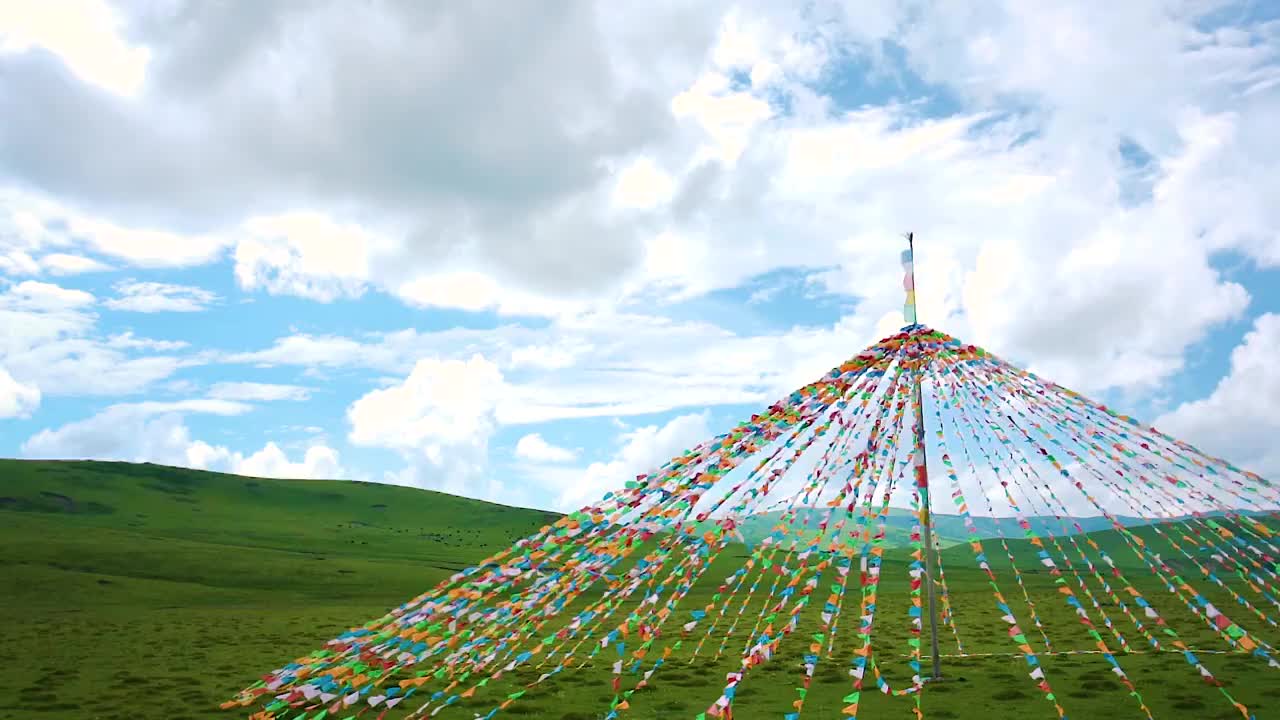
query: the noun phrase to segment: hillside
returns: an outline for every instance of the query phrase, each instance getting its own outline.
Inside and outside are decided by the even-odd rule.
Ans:
[[[157,539],[341,558],[410,560],[451,571],[465,566],[560,517],[555,513],[504,506],[431,491],[363,482],[260,479],[147,464],[0,460],[0,510],[19,513],[28,524],[54,523],[63,529],[110,531]]]
[[[144,464],[0,460],[0,618],[17,664],[0,684],[0,719],[82,717],[86,707],[113,709],[96,717],[227,717],[212,709],[257,672],[312,650],[318,643],[389,609],[557,518],[553,513],[510,507],[409,488],[352,482],[267,480]]]

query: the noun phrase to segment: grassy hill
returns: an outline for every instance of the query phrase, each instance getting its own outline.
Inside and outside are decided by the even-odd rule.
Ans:
[[[0,720],[60,718],[233,718],[213,708],[262,672],[300,656],[553,520],[557,515],[407,488],[350,482],[266,480],[148,465],[0,460],[0,614],[10,661],[0,683]],[[1052,711],[1029,681],[1021,660],[999,655],[1010,647],[986,581],[967,546],[956,545],[943,552],[958,631],[970,656],[944,661],[951,682],[931,688],[925,696],[926,717],[964,720],[999,711],[1047,718]],[[678,662],[663,671],[653,690],[634,698],[629,718],[690,717],[715,697],[714,686],[733,665],[770,583],[766,579],[722,658],[707,669]],[[1125,656],[1122,661],[1157,717],[1191,714],[1207,718],[1240,717],[1215,690],[1199,683],[1177,654]],[[1045,666],[1072,717],[1141,717],[1097,655],[1046,657]],[[888,552],[878,604],[877,641],[885,671],[897,684],[910,674],[901,655],[907,648],[907,558],[901,549]],[[599,718],[609,702],[608,674],[588,670],[512,707],[502,715],[573,720]],[[1059,649],[1089,649],[1093,644],[1026,542],[1009,541],[1048,632]],[[738,718],[779,717],[795,698],[800,643],[791,643],[741,689]],[[1222,643],[1168,596],[1114,532],[1090,535],[1108,549],[1184,638],[1198,647],[1222,647]],[[1229,689],[1263,718],[1280,710],[1280,685],[1254,657],[1205,654],[1206,665],[1235,683]],[[834,717],[848,688],[847,657],[824,660],[803,717]],[[716,563],[682,609],[708,603],[715,584],[743,562],[746,550],[737,547]],[[989,540],[986,551],[1010,603],[1027,610],[998,542]],[[862,718],[909,717],[908,700],[866,693]],[[1101,588],[1093,590],[1135,650],[1146,644]],[[492,695],[438,717],[468,718],[492,706]],[[1275,631],[1255,622],[1247,628],[1279,643]],[[944,653],[958,648],[949,628],[943,628]],[[806,615],[800,634],[815,631],[815,619]],[[1210,599],[1224,609],[1233,601],[1211,592]],[[1040,637],[1022,620],[1033,643]]]
[[[87,717],[75,712],[92,706],[112,709],[91,717],[191,717],[187,702],[212,707],[258,673],[312,649],[325,639],[372,618],[557,518],[554,513],[510,507],[409,488],[352,482],[268,480],[142,464],[0,460],[0,625],[6,629],[17,665],[0,684],[0,718]]]
[[[184,541],[235,545],[259,550],[301,552],[322,555],[436,561],[448,569],[498,549],[558,518],[558,514],[503,506],[430,491],[374,483],[260,479],[153,465],[106,462],[59,462],[0,460],[0,508],[83,527],[106,529]]]

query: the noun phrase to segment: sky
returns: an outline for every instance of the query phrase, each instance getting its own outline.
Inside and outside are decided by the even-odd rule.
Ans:
[[[575,508],[756,412],[903,325],[900,252],[914,231],[920,320],[1265,475],[1280,476],[1280,143],[1280,7],[1274,3],[1179,0],[955,3],[894,0],[795,3],[662,0],[640,4],[300,0],[288,3],[216,3],[199,1],[0,0],[0,456],[145,461],[270,477],[356,479],[424,487],[525,506]]]

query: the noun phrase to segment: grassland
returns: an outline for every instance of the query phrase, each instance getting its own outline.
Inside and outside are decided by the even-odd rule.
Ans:
[[[545,524],[553,515],[420,491],[360,483],[262,480],[145,465],[0,461],[0,616],[8,662],[0,677],[0,718],[233,718],[215,706],[265,671],[315,648]],[[928,687],[921,700],[926,718],[1056,717],[1017,656],[976,656],[1013,650],[987,584],[967,546],[943,553],[957,628],[970,658],[944,658],[946,681]],[[761,600],[757,598],[716,662],[723,625],[695,665],[688,664],[690,643],[633,698],[625,718],[691,717],[719,694],[725,672],[733,669]],[[1233,718],[1241,715],[1174,653],[1122,655],[1119,659],[1155,717]],[[1144,716],[1099,655],[1057,655],[1044,658],[1045,673],[1071,718],[1138,718]],[[612,695],[603,669],[560,675],[497,716],[578,720],[602,717]],[[886,675],[896,686],[907,679],[907,559],[899,549],[887,558],[877,610],[877,652]],[[775,660],[753,671],[739,689],[735,718],[782,717],[798,694],[802,640],[795,638]],[[1226,645],[1173,597],[1113,532],[1094,535],[1188,644],[1207,650],[1226,650]],[[1090,649],[1094,645],[1047,573],[1037,569],[1033,549],[1021,541],[1010,543],[1055,650]],[[1201,659],[1258,718],[1280,717],[1280,671],[1247,654],[1205,654]],[[849,691],[848,651],[820,661],[802,717],[840,718],[841,697]],[[1043,646],[998,541],[986,547],[1005,595],[1037,650]],[[1256,636],[1280,644],[1280,633],[1219,591],[1205,594]],[[486,712],[523,678],[518,676],[490,685],[489,692],[436,717],[467,718]],[[868,692],[859,718],[911,717],[910,700]],[[1134,650],[1146,650],[1146,642],[1101,586],[1089,579],[1091,590]],[[742,562],[746,550],[736,547],[707,574],[717,581]],[[681,607],[705,605],[713,588],[704,582]],[[797,634],[817,632],[816,613],[807,613]],[[943,628],[943,653],[956,654],[955,637]],[[1113,648],[1118,644],[1091,606],[1091,616]],[[1195,572],[1184,562],[1174,569]]]

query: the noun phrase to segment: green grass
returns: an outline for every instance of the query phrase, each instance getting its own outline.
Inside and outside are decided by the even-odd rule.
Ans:
[[[275,481],[123,463],[0,461],[0,619],[8,661],[0,682],[0,718],[234,718],[244,714],[217,711],[216,706],[264,672],[316,649],[329,638],[373,618],[545,524],[556,516],[410,489],[348,482]],[[945,658],[946,682],[928,688],[921,701],[929,718],[1054,717],[1019,657]],[[714,658],[720,635],[709,642],[703,663],[687,664],[689,643],[631,701],[630,718],[691,717],[716,697],[751,628],[755,602],[718,663]],[[1241,716],[1175,654],[1121,656],[1120,660],[1156,717],[1232,718]],[[1072,718],[1139,718],[1138,708],[1097,655],[1046,657],[1046,675]],[[943,553],[958,629],[970,654],[1012,651],[986,582],[966,545]],[[559,675],[497,716],[583,720],[602,717],[611,697],[606,670]],[[892,683],[906,681],[907,578],[904,551],[892,550],[886,561],[877,610],[876,651]],[[735,718],[777,718],[789,711],[802,675],[798,665],[804,641],[793,637],[775,660],[752,671],[739,689]],[[1176,602],[1115,533],[1094,534],[1177,631],[1198,649],[1225,649],[1226,645]],[[1259,718],[1280,717],[1280,674],[1252,656],[1203,654],[1202,659]],[[1093,645],[1025,542],[1011,542],[1029,590],[1057,649],[1087,649]],[[847,651],[820,663],[802,717],[839,718],[840,698],[849,690]],[[998,541],[984,541],[1002,590],[1036,648],[1041,644]],[[732,548],[681,606],[679,617],[707,602],[714,584],[742,563],[745,549]],[[1280,632],[1251,616],[1219,591],[1205,594],[1252,633],[1280,644]],[[865,691],[861,718],[910,717],[910,699],[885,697]],[[510,677],[473,700],[436,717],[465,719],[487,711],[512,687]],[[1145,650],[1145,642],[1096,584],[1090,585],[1132,647]],[[797,633],[814,633],[824,593]],[[853,610],[837,632],[849,649]],[[942,629],[943,653],[957,650],[949,629]]]

